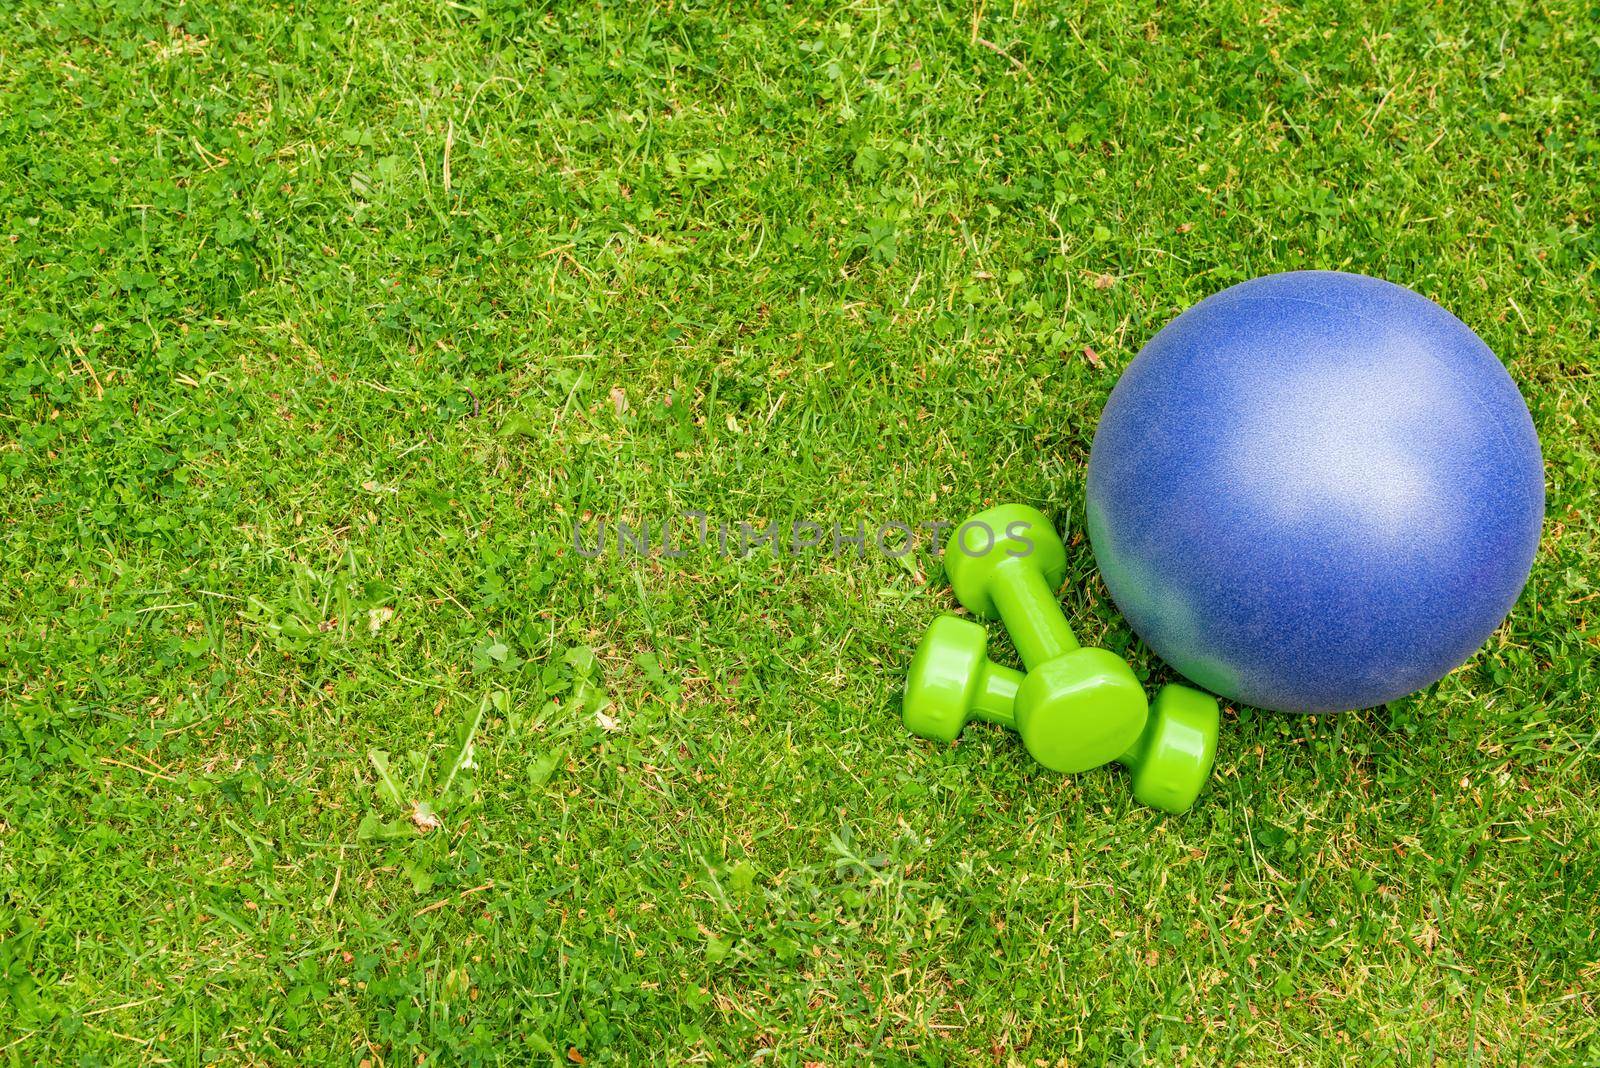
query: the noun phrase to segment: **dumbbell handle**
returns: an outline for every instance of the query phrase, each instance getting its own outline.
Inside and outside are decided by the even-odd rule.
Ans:
[[[1014,709],[1017,691],[1026,676],[1021,672],[986,659],[979,669],[979,677],[970,713],[970,718],[1014,729],[1016,728]]]
[[[996,571],[990,593],[995,606],[1025,665],[1031,671],[1057,657],[1080,648],[1054,592],[1041,572],[1020,556]]]

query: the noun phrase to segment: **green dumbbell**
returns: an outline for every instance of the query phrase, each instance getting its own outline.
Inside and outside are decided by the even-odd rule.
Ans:
[[[944,562],[958,600],[977,617],[1002,619],[1028,671],[1015,692],[1016,724],[1030,753],[1043,765],[1057,771],[1076,772],[1103,765],[1129,750],[1145,728],[1148,706],[1144,690],[1127,663],[1107,650],[1080,647],[1054,594],[1066,573],[1066,549],[1045,515],[1024,505],[1004,505],[978,514],[958,528],[945,549]],[[920,697],[908,686],[905,708],[905,723],[914,733],[938,740],[952,740],[965,721],[966,710],[940,704],[948,694],[937,687]],[[941,644],[925,639],[912,666],[913,680],[920,669],[937,674]]]
[[[1040,753],[1073,752],[1080,742],[1076,717],[1051,714],[1059,706],[1029,707],[1022,698],[1029,676],[986,658],[987,632],[976,622],[946,615],[935,620],[916,651],[905,693],[906,722],[940,732],[926,736],[951,740],[970,719],[1016,728],[1039,763],[1052,766]],[[1159,691],[1140,734],[1112,759],[1131,770],[1134,796],[1145,805],[1179,814],[1191,807],[1208,778],[1215,756],[1218,734],[1218,705],[1212,697],[1188,687],[1170,683]],[[1083,650],[1112,658],[1106,650]]]

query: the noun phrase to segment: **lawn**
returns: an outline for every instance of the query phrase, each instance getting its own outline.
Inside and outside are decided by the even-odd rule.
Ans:
[[[1583,0],[1533,5],[1108,3],[1089,9],[979,0],[950,4],[303,2],[24,0],[0,16],[0,1062],[31,1063],[641,1064],[1516,1063],[1600,1061],[1599,388],[1600,16]],[[882,524],[955,521],[992,501],[1036,503],[1069,533],[1065,610],[1083,638],[1129,655],[1152,686],[1172,677],[1119,620],[1082,534],[1083,465],[1104,398],[1146,338],[1201,297],[1256,274],[1314,266],[1378,274],[1435,298],[1482,334],[1523,389],[1543,441],[1549,508],[1534,577],[1510,619],[1474,659],[1430,690],[1377,710],[1308,719],[1225,705],[1217,774],[1194,812],[1173,818],[1135,804],[1119,769],[1059,777],[1032,765],[1014,735],[981,725],[947,748],[911,738],[898,721],[899,684],[920,631],[954,602],[926,534],[903,556],[872,544]],[[600,521],[692,533],[703,514],[709,536],[672,555],[592,551]],[[819,525],[825,545],[793,552],[795,521]]]

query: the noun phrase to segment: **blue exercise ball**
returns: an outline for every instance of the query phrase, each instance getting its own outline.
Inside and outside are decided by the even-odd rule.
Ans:
[[[1113,389],[1095,436],[1087,476],[1087,527],[1104,582],[1133,629],[1154,652],[1193,681],[1236,702],[1285,711],[1320,713],[1376,706],[1428,686],[1471,657],[1504,619],[1527,581],[1540,536],[1544,505],[1541,450],[1527,407],[1505,368],[1469,327],[1432,301],[1396,284],[1342,272],[1304,271],[1260,277],[1213,295],[1182,313],[1148,342]]]

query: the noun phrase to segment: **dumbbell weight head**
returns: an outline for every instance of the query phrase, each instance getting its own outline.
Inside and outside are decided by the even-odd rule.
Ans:
[[[1060,772],[1075,773],[1104,765],[1117,757],[1144,731],[1148,716],[1148,703],[1143,687],[1126,662],[1107,649],[1080,647],[1050,660],[1027,673],[1017,688],[1014,713],[1018,730],[1031,755],[1044,766]]]
[[[903,719],[908,729],[918,736],[941,742],[952,742],[970,720],[983,718],[990,707],[1009,726],[1021,673],[989,663],[986,655],[987,633],[979,624],[953,616],[943,614],[933,621],[914,653],[903,696]]]
[[[955,529],[944,548],[943,563],[958,601],[976,616],[985,619],[1002,618],[993,596],[1000,576],[1022,566],[1041,574],[1048,589],[1054,591],[1064,580],[1067,562],[1065,547],[1048,518],[1036,509],[1020,504],[1004,504],[974,515]]]
[[[1151,707],[1146,729],[1136,745],[1117,759],[1132,774],[1134,795],[1142,803],[1174,814],[1190,809],[1208,779],[1215,759],[1219,730],[1219,711],[1216,699],[1200,691],[1178,684],[1167,684],[1159,690]]]
[[[903,701],[904,721],[913,734],[939,741],[952,741],[973,718],[1017,729],[1033,759],[1049,769],[1069,774],[1106,764],[1133,746],[1144,727],[1147,709],[1145,694],[1127,664],[1105,649],[1077,649],[1056,658],[1027,675],[989,661],[986,654],[987,632],[978,623],[952,616],[941,616],[933,622],[914,654]]]

